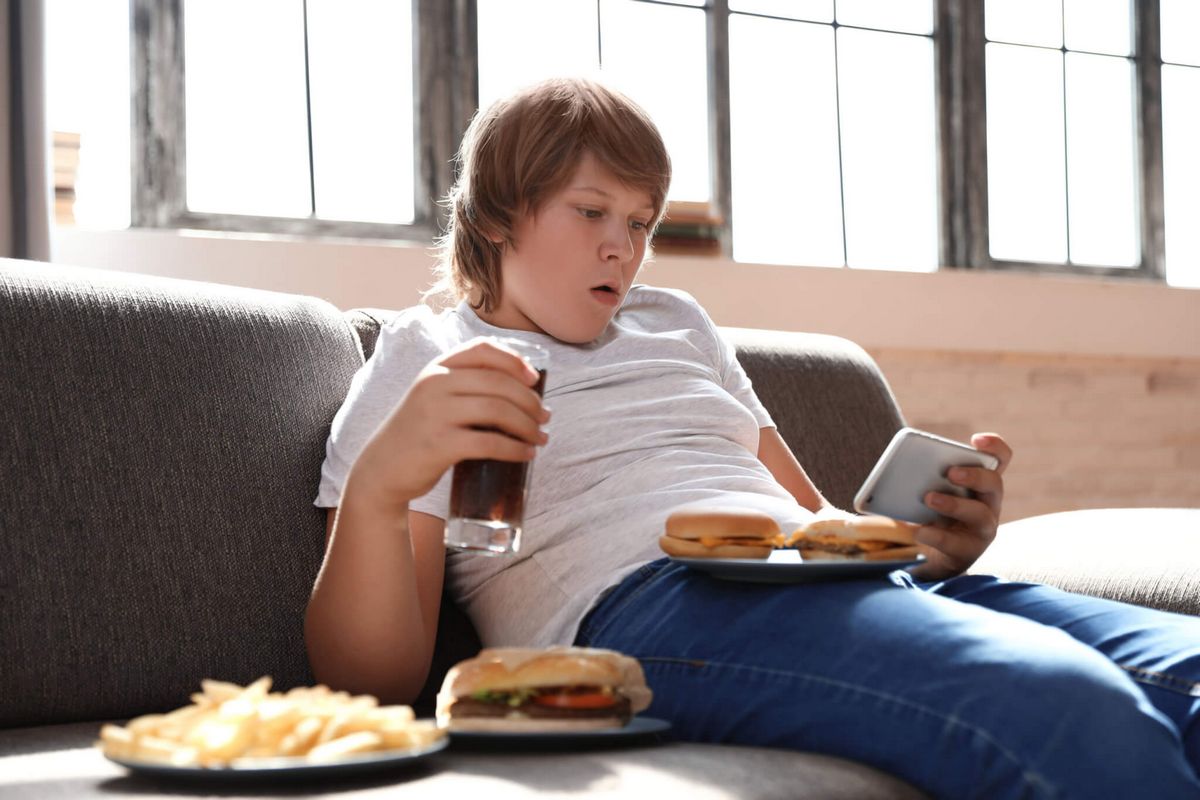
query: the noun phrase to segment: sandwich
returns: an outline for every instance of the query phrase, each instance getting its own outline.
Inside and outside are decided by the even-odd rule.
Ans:
[[[611,650],[574,647],[553,647],[546,649],[514,648],[484,648],[476,657],[459,662],[447,674],[437,697],[436,717],[439,726],[454,731],[515,732],[562,732],[621,727],[649,705],[652,695],[637,660]]]
[[[788,539],[787,546],[797,548],[804,560],[858,560],[871,561],[894,560],[912,560],[920,552],[914,538],[918,525],[881,516],[862,516],[860,517],[819,519],[811,522],[794,532]]]
[[[733,558],[766,559],[775,548],[784,545],[784,537],[778,524],[772,517],[756,511],[732,508],[694,508],[675,511],[666,520],[664,535],[659,538],[660,549],[672,556],[691,558]]]

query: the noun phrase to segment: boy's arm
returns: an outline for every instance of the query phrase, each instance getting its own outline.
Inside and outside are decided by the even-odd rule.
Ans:
[[[784,440],[775,428],[760,428],[760,438],[758,458],[768,469],[779,484],[783,486],[797,501],[800,505],[815,512],[831,506],[816,488]]]
[[[314,675],[319,682],[357,693],[372,693],[384,702],[409,703],[417,696],[426,679],[434,645],[444,570],[441,519],[402,509],[391,515],[378,505],[360,501],[358,490],[348,480],[341,507],[327,510],[327,553],[313,591],[305,623],[306,643]]]
[[[305,635],[309,660],[316,678],[339,689],[375,694],[386,702],[411,702],[424,683],[432,654],[444,571],[441,519],[407,509],[410,501],[430,491],[445,471],[463,459],[529,460],[546,437],[539,427],[549,416],[532,388],[540,376],[514,353],[475,340],[434,361],[419,375],[404,398],[370,438],[348,473],[338,509],[329,512],[326,554],[306,610]]]

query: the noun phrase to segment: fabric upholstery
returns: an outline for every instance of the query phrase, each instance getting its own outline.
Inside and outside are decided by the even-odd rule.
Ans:
[[[0,727],[110,717],[178,706],[206,675],[244,682],[268,673],[282,686],[311,682],[302,639],[303,611],[323,552],[324,517],[312,504],[330,422],[362,360],[357,341],[338,310],[317,299],[185,282],[0,260],[0,483],[6,500],[0,510],[0,613]]]
[[[998,575],[1007,579],[1050,584],[1069,591],[1200,616],[1200,509],[1178,508],[1108,508],[1067,511],[1036,516],[1001,524],[996,541],[970,571]]]
[[[866,766],[818,754],[718,745],[671,743],[646,747],[594,749],[558,752],[450,749],[411,769],[338,780],[266,785],[224,783],[208,787],[126,777],[123,769],[103,759],[91,746],[98,726],[95,722],[0,732],[0,794],[7,800],[42,800],[134,797],[144,800],[190,796],[217,796],[230,799],[270,796],[309,796],[327,793],[338,798],[369,800],[402,797],[406,800],[456,800],[472,798],[559,800],[578,797],[720,800],[905,800],[926,797],[908,784]]]
[[[904,423],[899,407],[878,366],[861,347],[845,339],[829,335],[726,328],[725,332],[737,348],[738,358],[751,379],[761,401],[771,413],[782,437],[786,440],[816,486],[829,501],[842,509],[852,509],[853,496],[892,437]]]

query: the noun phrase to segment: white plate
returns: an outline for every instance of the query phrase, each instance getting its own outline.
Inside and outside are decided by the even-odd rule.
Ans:
[[[572,732],[557,731],[549,732],[514,732],[483,731],[450,732],[452,744],[493,749],[523,749],[556,750],[658,743],[671,728],[670,721],[648,717],[636,716],[624,727],[587,730]]]
[[[301,758],[284,757],[272,759],[263,759],[252,766],[207,767],[192,767],[104,756],[136,774],[179,780],[202,782],[219,781],[252,782],[341,777],[402,768],[413,765],[446,748],[450,742],[446,736],[426,747],[414,749],[381,751],[346,757],[335,761],[314,763]]]
[[[793,583],[866,578],[885,575],[896,570],[918,565],[925,560],[924,556],[901,560],[877,561],[803,561],[797,550],[776,550],[766,559],[713,559],[672,557],[672,560],[724,580],[763,583]]]

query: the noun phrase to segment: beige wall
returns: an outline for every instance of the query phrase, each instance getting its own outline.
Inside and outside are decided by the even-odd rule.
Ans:
[[[874,348],[870,351],[885,373],[910,425],[961,440],[975,431],[994,430],[1003,434],[1015,450],[1014,460],[1006,476],[1005,521],[1055,511],[1094,507],[1200,506],[1200,359],[1108,357],[1072,354],[1027,354]]]
[[[1200,506],[1200,290],[1170,288],[1157,283],[1023,274],[952,271],[924,274],[739,264],[717,259],[662,257],[643,272],[645,282],[681,287],[695,295],[720,325],[835,333],[860,343],[880,362],[910,424],[962,440],[975,430],[995,430],[1006,435],[1018,454],[1007,479],[1006,519],[1065,509],[1111,506]],[[402,307],[416,303],[429,282],[432,259],[428,248],[406,244],[220,236],[157,231],[101,232],[63,229],[55,239],[56,262],[322,296],[338,307]]]

